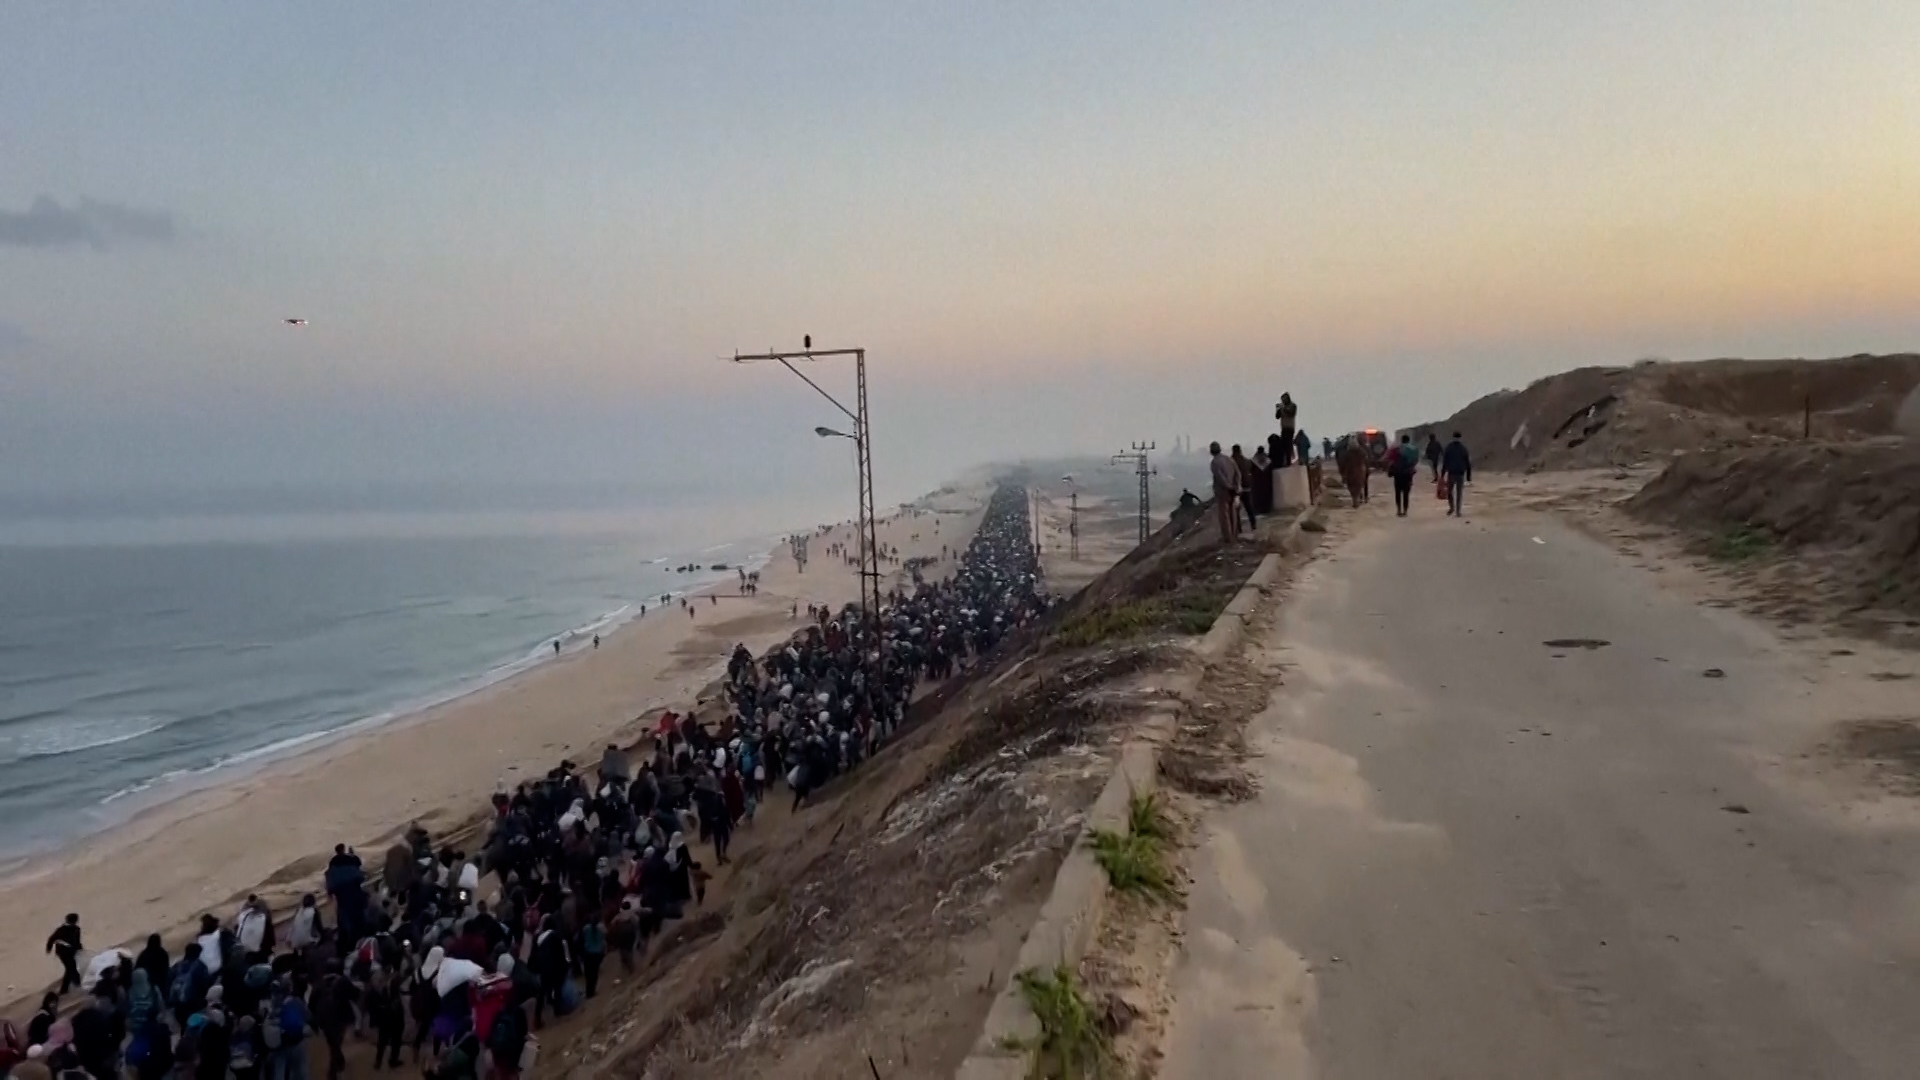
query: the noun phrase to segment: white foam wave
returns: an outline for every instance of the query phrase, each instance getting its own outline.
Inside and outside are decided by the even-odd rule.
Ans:
[[[628,602],[557,635],[544,638],[520,657],[496,664],[477,677],[468,679],[443,692],[413,701],[396,708],[322,730],[304,733],[224,756],[204,766],[174,770],[119,788],[96,804],[105,807],[150,792],[155,799],[174,797],[174,791],[155,791],[168,788],[188,790],[207,786],[213,774],[260,764],[404,718],[421,714],[490,688],[554,657],[552,641],[560,640],[563,654],[573,648],[585,648],[595,634],[603,635],[638,618],[642,602],[650,611],[661,606],[660,595],[677,598],[723,577],[700,566],[692,584],[647,595],[643,601]],[[766,566],[774,555],[752,541],[716,545],[702,550],[703,555],[747,545],[754,547],[755,555],[743,565],[750,571]],[[650,566],[696,560],[665,556],[648,561]],[[125,732],[118,742],[137,738],[152,731]]]
[[[52,723],[28,725],[24,730],[0,734],[0,765],[57,757],[122,744],[154,733],[166,727],[168,722],[152,716],[85,720],[64,718]]]

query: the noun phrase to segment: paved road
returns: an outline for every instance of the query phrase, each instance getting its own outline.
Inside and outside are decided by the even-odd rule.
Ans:
[[[1286,664],[1286,683],[1249,733],[1262,754],[1262,797],[1212,816],[1196,873],[1163,1076],[1166,1080],[1659,1077],[1920,1077],[1920,828],[1901,812],[1864,824],[1799,758],[1851,710],[1920,712],[1920,690],[1841,674],[1737,615],[1707,607],[1604,547],[1531,514],[1460,524],[1426,513],[1403,522],[1381,515],[1305,571],[1267,647]],[[1606,646],[1542,645],[1561,638],[1606,641]]]

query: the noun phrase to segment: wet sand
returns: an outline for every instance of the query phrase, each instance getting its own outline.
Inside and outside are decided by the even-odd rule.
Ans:
[[[495,788],[542,774],[564,757],[590,765],[609,741],[632,738],[665,708],[684,708],[721,673],[734,644],[742,641],[757,654],[799,627],[809,603],[839,605],[859,598],[855,569],[826,553],[830,543],[853,543],[850,524],[811,540],[809,567],[800,574],[783,543],[761,575],[759,595],[742,598],[731,581],[697,596],[692,617],[673,603],[605,637],[600,648],[563,656],[473,695],[265,766],[145,811],[129,822],[25,863],[0,882],[0,923],[12,930],[0,947],[0,978],[9,1017],[30,1011],[40,992],[58,978],[58,964],[43,953],[44,938],[69,910],[80,914],[89,952],[161,932],[168,935],[208,911],[226,920],[249,891],[277,901],[319,890],[321,873],[335,843],[348,843],[374,864],[379,850],[415,820],[437,833],[481,813]],[[934,499],[935,514],[881,521],[877,539],[905,559],[963,547],[978,526],[988,489],[975,487]],[[929,575],[951,569],[952,556]],[[896,581],[905,572],[884,566]]]

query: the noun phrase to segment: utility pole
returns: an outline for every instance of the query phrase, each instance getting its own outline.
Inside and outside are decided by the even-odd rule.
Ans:
[[[1070,488],[1070,514],[1068,527],[1070,552],[1069,557],[1070,561],[1076,562],[1080,560],[1078,521],[1077,487],[1072,476],[1068,475],[1062,478],[1064,483],[1068,484]]]
[[[1134,466],[1138,480],[1139,499],[1138,514],[1138,541],[1144,543],[1150,535],[1150,477],[1157,475],[1157,470],[1150,467],[1149,453],[1157,447],[1151,442],[1144,444],[1135,442],[1126,453],[1113,455],[1111,461],[1116,464],[1130,464]]]
[[[863,625],[870,631],[876,626],[881,607],[882,593],[873,486],[865,348],[818,350],[812,349],[810,334],[802,351],[780,352],[771,349],[761,354],[735,354],[733,362],[743,364],[768,361],[778,362],[832,404],[855,423],[851,434],[822,427],[815,430],[822,437],[842,437],[851,439],[856,445],[858,477],[858,514],[856,524]],[[848,356],[854,357],[856,373],[856,407],[850,410],[794,365],[794,361],[808,362]]]

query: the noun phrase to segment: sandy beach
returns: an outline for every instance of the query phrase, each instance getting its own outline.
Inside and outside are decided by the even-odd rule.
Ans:
[[[699,595],[692,616],[671,604],[606,636],[600,648],[563,656],[478,693],[280,761],[152,808],[128,822],[25,864],[0,883],[0,920],[15,929],[0,946],[0,980],[10,1016],[32,1011],[27,1002],[58,977],[58,965],[42,951],[43,938],[69,910],[81,914],[88,952],[179,930],[204,911],[228,918],[245,894],[256,891],[278,905],[315,890],[334,844],[347,843],[369,856],[415,820],[438,834],[481,815],[495,787],[539,775],[565,757],[590,765],[609,741],[632,737],[664,708],[688,706],[719,674],[736,642],[758,653],[796,630],[793,607],[854,601],[860,589],[854,569],[826,552],[831,543],[853,543],[851,524],[812,538],[809,565],[801,574],[782,544],[761,574],[759,595],[742,598],[730,581]],[[878,524],[878,540],[907,559],[962,548],[978,526],[987,490],[971,487],[930,499],[933,514],[894,517]]]

